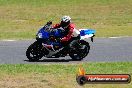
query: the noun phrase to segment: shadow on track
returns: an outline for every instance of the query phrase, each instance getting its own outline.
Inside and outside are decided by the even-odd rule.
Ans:
[[[25,60],[23,61],[30,62],[65,62],[74,61],[71,59],[42,59],[44,60],[34,61]]]

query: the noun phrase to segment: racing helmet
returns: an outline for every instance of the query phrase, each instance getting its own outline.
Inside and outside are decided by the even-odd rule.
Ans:
[[[71,20],[70,16],[63,16],[61,19],[61,25],[62,27],[66,27],[70,24]]]

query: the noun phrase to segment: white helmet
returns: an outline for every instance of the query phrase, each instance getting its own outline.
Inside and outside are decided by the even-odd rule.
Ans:
[[[64,27],[68,27],[69,23],[70,25],[71,20],[70,16],[63,16],[61,19],[61,25],[64,29]]]
[[[67,22],[71,20],[70,16],[64,16],[60,19],[62,20],[60,21]]]

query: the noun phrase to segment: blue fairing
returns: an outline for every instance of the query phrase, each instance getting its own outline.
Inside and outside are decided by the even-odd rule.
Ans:
[[[58,29],[54,29],[56,30],[50,33],[50,34],[55,36],[56,37],[62,38],[63,35],[62,34],[61,30]]]
[[[42,35],[43,40],[44,39],[48,39],[50,36],[51,35],[55,36],[56,37],[60,37],[60,38],[64,35],[61,35],[61,31],[60,30],[56,30],[53,32],[47,32],[44,27],[42,28],[38,31],[38,35],[40,32]]]
[[[41,33],[42,38],[44,39],[48,39],[49,37],[49,32],[45,31],[44,27],[43,29],[42,27],[38,32],[37,34]]]
[[[81,30],[80,33],[81,36],[92,34],[94,34],[96,31],[92,29],[84,29],[86,30]]]
[[[47,39],[47,41],[50,37],[50,35],[54,35],[53,36],[61,38],[62,36],[60,32],[62,32],[60,30],[56,30],[52,32],[50,32],[46,31],[44,27],[40,29],[37,34],[41,33],[42,38],[41,36],[42,39]],[[54,42],[50,41],[45,44],[52,45],[57,45],[61,46],[62,45],[58,42]]]

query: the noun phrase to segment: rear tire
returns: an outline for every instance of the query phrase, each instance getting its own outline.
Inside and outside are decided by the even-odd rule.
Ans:
[[[42,44],[41,44],[36,41],[34,43],[29,46],[26,52],[26,55],[30,62],[32,62],[37,61],[43,57],[42,48]]]
[[[76,61],[80,61],[88,55],[90,48],[89,43],[83,40],[81,40],[78,42],[81,47],[82,48],[76,48],[76,49],[71,51],[69,55],[72,59],[72,60]]]

